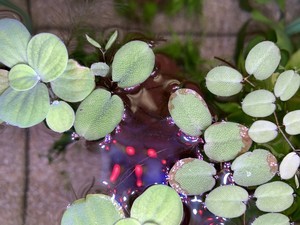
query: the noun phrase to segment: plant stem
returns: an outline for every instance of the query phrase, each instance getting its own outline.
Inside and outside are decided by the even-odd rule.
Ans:
[[[255,85],[247,79],[251,76],[250,75],[246,77],[243,79],[243,81],[248,83],[249,84],[253,87],[255,87]]]
[[[281,128],[279,124],[279,122],[276,114],[274,111],[274,115],[277,127],[279,131],[282,135],[288,144],[289,144],[293,151],[297,150],[295,148],[290,141],[286,136],[282,129]]]

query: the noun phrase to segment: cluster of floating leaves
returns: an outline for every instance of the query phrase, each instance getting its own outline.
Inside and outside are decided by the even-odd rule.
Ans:
[[[269,183],[278,172],[278,163],[276,157],[267,149],[256,149],[249,151],[253,141],[257,143],[266,143],[275,139],[281,129],[279,125],[267,120],[257,120],[248,128],[242,124],[226,121],[213,122],[213,117],[204,99],[195,91],[185,88],[179,88],[172,93],[169,99],[168,108],[173,121],[185,134],[195,137],[202,136],[204,141],[204,152],[210,163],[202,159],[190,158],[181,159],[169,171],[169,183],[172,188],[165,185],[153,185],[134,201],[130,213],[131,218],[126,218],[123,211],[112,197],[99,194],[89,195],[72,203],[65,212],[62,219],[62,225],[75,224],[108,224],[121,225],[134,224],[177,225],[181,223],[183,216],[183,206],[178,193],[185,195],[200,195],[209,192],[205,198],[205,204],[209,211],[220,217],[231,218],[239,217],[245,213],[250,196],[245,187],[257,187],[253,194],[258,209],[267,213],[255,219],[252,225],[271,224],[275,221],[279,224],[289,224],[289,218],[280,213],[290,207],[294,203],[293,188],[283,181],[274,181]],[[95,76],[102,78],[110,76],[112,81],[124,89],[133,87],[142,83],[150,76],[154,68],[155,57],[150,45],[141,41],[131,41],[120,48],[114,56],[113,62],[109,65],[104,62],[95,62],[90,68],[79,65],[75,60],[69,59],[66,47],[58,37],[49,33],[43,33],[32,36],[20,22],[12,19],[0,19],[0,42],[1,50],[0,61],[11,70],[0,70],[0,120],[9,124],[23,128],[33,126],[45,120],[50,129],[62,133],[74,126],[76,133],[88,140],[97,140],[104,137],[115,129],[122,119],[124,111],[124,104],[120,97],[103,88],[96,88]],[[281,58],[279,49],[273,42],[265,41],[256,45],[249,53],[246,59],[245,68],[248,74],[253,76],[258,80],[264,80],[272,76],[276,77],[273,92],[263,89],[255,90],[247,94],[240,105],[244,113],[255,118],[264,118],[276,113],[276,97],[281,101],[287,101],[295,95],[300,85],[300,76],[295,70],[287,70],[278,75],[274,73],[278,66]],[[242,91],[246,78],[236,69],[226,66],[220,66],[213,69],[207,74],[206,83],[208,90],[218,96],[229,97]],[[279,168],[281,178],[285,180],[294,177],[299,167],[300,157],[296,151],[291,151],[281,162]],[[231,161],[233,184],[215,187],[217,171],[212,163],[221,163]],[[300,109],[286,113],[282,122],[285,127],[285,132],[290,135],[300,134]],[[118,33],[114,32],[104,47],[87,35],[87,41],[104,53],[111,47],[118,37]],[[76,108],[72,103],[80,103]]]
[[[24,128],[33,126],[45,120],[49,128],[60,133],[67,131],[73,127],[78,134],[88,140],[97,140],[112,132],[122,119],[124,106],[120,97],[103,88],[96,88],[95,76],[112,76],[112,81],[116,83],[121,89],[138,85],[146,80],[152,73],[155,61],[154,53],[147,43],[140,41],[131,41],[124,45],[116,53],[111,66],[103,62],[94,63],[90,68],[79,65],[75,60],[68,58],[68,54],[65,44],[56,36],[49,33],[41,33],[32,37],[23,24],[13,19],[0,19],[0,41],[1,51],[0,62],[12,69],[8,71],[0,69],[0,120],[12,125]],[[103,50],[100,44],[87,35],[87,39],[91,44],[100,49],[103,54],[112,47],[118,36],[117,30],[111,35]],[[78,108],[71,103],[81,102]]]

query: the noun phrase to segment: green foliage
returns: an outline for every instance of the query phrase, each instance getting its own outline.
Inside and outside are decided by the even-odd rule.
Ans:
[[[96,89],[84,100],[82,101],[77,110],[75,120],[74,126],[77,133],[82,136],[87,140],[96,140],[105,137],[108,133],[112,132],[121,120],[123,115],[124,107],[123,103],[120,97],[116,95],[111,95],[110,92],[103,89]]]
[[[271,76],[273,73],[277,68],[279,64],[281,57],[279,48],[272,42],[268,41],[263,41],[256,45],[252,48],[247,56],[245,63],[245,68],[248,73],[248,74],[252,75],[252,73],[257,80],[264,80]]]
[[[169,183],[173,189],[175,189],[178,193],[186,195],[200,195],[205,192],[209,191],[213,188],[215,184],[215,180],[212,176],[216,175],[216,171],[214,167],[210,164],[202,160],[197,159],[193,158],[186,158],[178,161],[176,163],[172,168],[169,173]]]
[[[35,125],[41,122],[45,119],[50,107],[50,101],[48,92],[47,88],[45,84],[39,83],[33,88],[27,91],[16,91],[11,88],[6,89],[6,90],[0,97],[0,118],[9,124],[23,128],[30,127]]]
[[[118,31],[116,30],[110,37],[105,46],[105,49],[106,51],[111,48],[111,47],[114,43],[116,40],[118,36]]]
[[[197,136],[201,135],[203,130],[207,128],[212,122],[212,117],[208,108],[205,102],[201,96],[196,92],[190,89],[186,89],[182,88],[184,89],[179,89],[173,93],[171,95],[169,99],[168,108],[171,116],[177,126],[184,132],[189,135],[193,136]]]
[[[132,87],[141,83],[145,81],[151,74],[154,68],[155,61],[155,57],[153,52],[147,43],[140,41],[131,41],[120,48],[115,55],[114,60],[112,64],[112,79],[114,82],[118,82],[118,86],[122,88]]]
[[[285,210],[289,208],[292,204],[294,200],[293,192],[294,192],[293,188],[291,187],[287,184],[281,181],[273,181],[275,182],[268,183],[260,186],[256,189],[254,193],[254,197],[257,198],[256,204],[258,208],[262,211],[267,212],[280,212]]]
[[[87,97],[91,93],[95,87],[95,78],[90,69],[86,67],[79,65],[74,59],[70,59],[64,72],[64,73],[55,80],[51,82],[51,87],[53,91],[57,96],[66,101],[71,102],[77,102],[81,101]]]
[[[93,63],[91,66],[91,70],[94,75],[94,76],[98,76],[105,77],[108,75],[110,68],[106,63],[100,62],[96,62],[98,63]]]
[[[209,72],[206,77],[206,85],[209,91],[214,94],[219,96],[223,96],[226,97],[234,95],[238,93],[242,90],[243,84],[242,86],[243,77],[238,71],[230,67],[226,66],[218,66],[209,71]]]
[[[56,132],[61,133],[66,131],[70,129],[73,125],[75,119],[75,115],[74,111],[69,104],[63,101],[54,101],[51,105],[48,113],[46,117],[46,122],[50,129]]]
[[[233,176],[236,184],[243,186],[254,186],[262,184],[267,182],[271,180],[275,175],[278,170],[278,166],[276,158],[269,151],[262,149],[256,149],[252,152],[248,152],[243,154],[238,157],[233,161],[231,169],[234,171]]]
[[[52,34],[48,33],[43,33],[35,35],[28,44],[27,53],[28,60],[28,64],[36,71],[43,82],[48,82],[52,81],[56,79],[63,73],[66,68],[68,60],[68,53],[66,48],[62,41],[56,36]]]
[[[300,165],[300,158],[298,154],[294,152],[291,152],[285,156],[280,164],[279,170],[281,179],[286,179],[284,180],[290,179],[294,177]]]
[[[121,208],[115,200],[109,196],[104,195],[100,194],[90,194],[83,198],[79,199],[72,203],[67,209],[64,213],[61,221],[61,225],[88,225],[86,224],[93,225],[113,225],[119,220],[124,217],[124,213]]]
[[[249,129],[248,133],[251,139],[257,143],[265,143],[273,140],[277,137],[278,133],[276,124],[275,124],[272,122],[265,120],[258,120],[254,122]]]
[[[205,153],[208,157],[214,161],[221,162],[233,160],[236,156],[242,153],[247,151],[251,147],[252,141],[248,135],[248,128],[244,126],[237,123],[229,122],[222,122],[218,123],[214,123],[205,130],[204,135],[205,142],[204,149]]]
[[[248,192],[244,189],[240,187],[236,186],[227,185],[225,186],[221,186],[216,188],[210,192],[207,196],[205,200],[205,203],[209,211],[220,217],[233,218],[241,216],[246,211],[246,207],[245,202],[247,202],[249,195],[248,197]]]
[[[9,87],[8,72],[7,70],[0,69],[0,95]]]
[[[9,83],[10,87],[17,91],[24,91],[28,90],[32,88],[38,83],[39,79],[39,77],[37,73],[29,66],[25,64],[17,64],[10,70],[8,78],[9,78]]]
[[[295,135],[300,134],[300,110],[294,110],[296,111],[292,111],[285,115],[283,119],[283,123],[285,127],[285,131],[289,134],[291,135]]]
[[[300,86],[300,77],[298,73],[292,70],[287,70],[280,74],[276,81],[274,88],[274,93],[277,98],[280,98],[281,101],[286,101],[293,97],[296,93],[298,90]]]
[[[257,90],[247,94],[242,103],[242,108],[245,113],[253,117],[266,117],[270,115],[274,112],[276,108],[275,101],[275,97],[272,92],[265,90]]]
[[[282,214],[278,213],[266,213],[268,214],[264,214],[255,219],[252,225],[290,225],[289,218],[286,216]]]
[[[140,196],[135,200],[132,206],[131,211],[131,217],[138,219],[142,224],[149,223],[169,225],[179,225],[183,217],[183,206],[180,198],[176,191],[169,187],[165,185],[154,185],[149,188]],[[169,215],[172,213],[172,216]]]
[[[0,45],[1,51],[0,58],[0,62],[9,67],[12,67],[17,64],[22,63],[27,63],[27,46],[31,36],[30,34],[22,23],[16,20],[10,19],[5,18],[0,20]]]
[[[139,221],[133,218],[125,218],[118,221],[118,222],[113,225],[142,225]]]

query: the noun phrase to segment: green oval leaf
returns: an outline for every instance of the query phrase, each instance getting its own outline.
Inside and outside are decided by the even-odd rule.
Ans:
[[[46,122],[50,129],[56,132],[60,133],[64,132],[68,130],[73,126],[75,118],[75,114],[74,111],[70,105],[63,101],[54,101],[51,105],[48,113],[46,117]]]
[[[101,49],[101,45],[96,41],[92,38],[90,37],[86,34],[87,35],[85,35],[88,42],[95,47]]]
[[[273,140],[277,137],[278,133],[277,129],[278,131],[277,125],[269,121],[263,120],[258,120],[253,123],[249,129],[248,133],[250,137],[254,142],[259,143],[265,143]]]
[[[234,171],[233,176],[234,181],[239,185],[244,186],[254,186],[262,184],[267,182],[273,178],[278,170],[277,159],[269,151],[262,149],[257,149],[252,152],[248,152],[241,155],[234,160],[232,164],[231,169]]]
[[[96,89],[80,104],[78,108],[76,113],[74,126],[77,133],[81,136],[88,140],[96,140],[101,138],[113,131],[118,124],[121,120],[123,115],[124,107],[123,103],[120,97],[116,95],[111,96],[111,93],[103,89]]]
[[[168,225],[179,225],[183,217],[183,206],[180,198],[176,191],[168,186],[164,185],[153,185],[147,189],[144,193],[135,200],[132,206],[131,211],[131,217],[138,219],[142,224],[146,223],[150,223]]]
[[[292,135],[296,135],[300,134],[300,110],[294,110],[296,111],[292,111],[286,114],[283,119],[283,123],[285,127],[285,131],[289,134]]]
[[[252,225],[290,225],[289,218],[286,216],[282,214],[278,213],[268,213],[263,215],[262,215],[255,219]]]
[[[275,84],[274,89],[274,93],[276,97],[280,98],[281,101],[286,101],[293,97],[298,90],[300,86],[300,78],[299,74],[292,70],[288,70],[280,74]]]
[[[29,66],[25,64],[20,64],[16,65],[10,70],[9,75],[9,83],[10,87],[17,91],[24,91],[28,90],[32,88],[38,83],[39,79],[39,78],[36,72]]]
[[[285,156],[280,164],[279,168],[280,174],[281,179],[285,179],[285,180],[293,178],[297,171],[300,165],[300,158],[298,154],[294,152],[291,152]]]
[[[202,160],[197,159],[193,158],[185,158],[177,161],[168,174],[169,178],[169,183],[173,189],[174,189],[179,193],[186,195],[199,195],[210,190],[214,187],[215,183],[214,175],[216,175],[216,171],[214,167],[210,164]]]
[[[236,186],[229,185],[225,186],[221,186],[214,189],[208,194],[205,200],[205,203],[209,211],[216,215],[217,216],[228,218],[233,218],[241,216],[246,210],[246,206],[244,202],[247,202],[249,195],[248,197],[248,192],[244,189],[240,187]]]
[[[145,225],[143,224],[142,224],[137,220],[133,218],[125,218],[118,221],[118,222],[113,225]]]
[[[55,80],[51,82],[51,87],[54,93],[60,98],[66,101],[71,102],[77,102],[81,101],[87,97],[92,91],[95,87],[95,78],[89,68],[81,66],[74,60],[70,59],[68,62],[67,67],[63,74]]]
[[[27,91],[16,91],[9,87],[0,97],[0,118],[9,124],[23,128],[30,127],[35,125],[41,122],[45,119],[50,107],[50,103],[48,91],[46,85],[42,83],[38,83],[35,87]]]
[[[113,225],[119,220],[125,217],[123,212],[121,208],[118,204],[112,197],[101,194],[88,194],[85,198],[79,199],[72,203],[67,209],[64,213],[61,221],[61,225]]]
[[[243,76],[236,70],[230,67],[226,66],[218,66],[209,71],[209,72],[206,77],[206,85],[209,91],[214,94],[219,96],[223,96],[225,97],[234,95],[240,92],[241,91],[243,86],[241,82],[243,81]]]
[[[253,47],[250,51],[246,58],[245,64],[245,68],[248,74],[252,75],[253,74],[256,79],[261,80],[268,79],[266,78],[270,77],[277,68],[279,64],[281,58],[280,51],[276,44],[270,41],[263,41]]]
[[[122,88],[131,87],[139,84],[145,81],[151,74],[153,70],[155,62],[155,56],[152,50],[147,43],[140,41],[131,41],[120,48],[115,55],[114,60],[112,64],[112,78],[114,82],[118,82],[118,86]]]
[[[96,62],[98,63],[93,63],[91,66],[91,70],[94,75],[97,76],[106,77],[109,72],[110,68],[106,63],[100,62]]]
[[[8,73],[10,73],[6,70],[0,69],[0,96],[9,86]]]
[[[12,19],[5,18],[0,20],[0,47],[1,51],[0,58],[0,62],[9,67],[12,67],[17,64],[22,63],[27,63],[27,46],[31,36],[25,26],[20,22],[16,20]]]
[[[189,135],[196,136],[201,135],[203,130],[207,128],[212,122],[212,117],[206,103],[203,99],[198,93],[193,90],[189,89],[179,89],[170,95],[168,104],[168,108],[171,116],[174,121],[179,128],[185,133]]]
[[[244,152],[248,151],[252,144],[252,141],[248,135],[248,128],[244,126],[237,123],[231,122],[222,122],[220,123],[215,123],[210,126],[205,130],[204,137],[205,142],[204,149],[206,155],[211,159],[215,161],[220,162],[229,161],[233,159],[238,155]]]
[[[114,32],[110,37],[105,47],[105,50],[111,49],[110,48],[116,40],[118,36],[118,32],[116,29]]]
[[[268,183],[260,186],[256,189],[254,193],[254,197],[257,198],[256,205],[257,206],[259,210],[267,212],[280,212],[285,210],[289,208],[292,204],[294,200],[293,193],[293,188],[292,188],[287,184],[281,181],[273,181],[275,182]]]
[[[49,82],[54,80],[62,74],[66,68],[68,60],[68,53],[66,48],[63,42],[56,36],[52,34],[48,33],[41,33],[34,36],[30,41],[28,45],[27,51],[28,63],[37,73],[43,82]]]
[[[264,90],[257,90],[247,94],[242,103],[242,109],[246,114],[251,116],[254,117],[265,117],[270,115],[275,111],[276,107],[275,103],[274,105],[275,100],[276,100],[274,95],[270,91]]]

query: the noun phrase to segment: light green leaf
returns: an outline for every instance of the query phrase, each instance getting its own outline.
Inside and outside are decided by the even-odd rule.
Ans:
[[[72,203],[67,209],[64,213],[61,221],[61,225],[113,225],[119,220],[125,217],[124,213],[119,205],[112,197],[101,194],[88,194],[85,198],[79,199]]]
[[[77,102],[81,101],[87,97],[92,91],[95,87],[95,78],[89,68],[81,66],[74,60],[70,59],[68,63],[67,67],[63,74],[55,80],[51,82],[51,87],[54,93],[60,98],[66,101],[71,102]]]
[[[45,119],[50,107],[50,103],[48,91],[46,85],[42,83],[38,83],[35,87],[27,91],[16,91],[9,87],[0,97],[0,118],[9,124],[23,128],[30,127],[35,125],[41,122]]]
[[[108,41],[105,47],[105,50],[108,50],[113,44],[116,40],[118,36],[118,32],[116,29],[115,31],[111,36]]]
[[[246,114],[251,116],[254,117],[265,117],[270,115],[275,111],[276,107],[274,103],[276,99],[272,92],[265,90],[257,90],[247,94],[242,103],[242,109]]]
[[[206,77],[206,85],[209,91],[214,94],[219,96],[223,96],[225,97],[234,95],[240,92],[241,91],[243,86],[241,82],[243,81],[243,76],[236,70],[230,67],[226,66],[218,66],[209,71],[209,72]]]
[[[19,91],[24,91],[28,90],[32,88],[38,83],[39,79],[39,78],[36,72],[29,66],[25,64],[17,64],[10,70],[9,75],[9,84],[14,90]]]
[[[300,134],[300,110],[294,110],[296,111],[292,111],[286,114],[283,119],[283,123],[285,127],[285,131],[289,134],[292,135],[296,135]]]
[[[146,223],[152,223],[162,225],[179,225],[183,217],[183,206],[180,198],[176,191],[168,186],[164,185],[153,185],[147,189],[144,193],[135,200],[132,206],[131,211],[131,217],[138,219],[142,224]]]
[[[240,187],[236,186],[229,185],[225,186],[221,186],[214,189],[208,194],[206,198],[205,203],[209,211],[216,215],[217,216],[228,218],[235,218],[240,216],[246,211],[246,207],[245,203],[248,199],[248,192],[244,189]]]
[[[74,111],[70,105],[63,101],[54,101],[51,105],[48,113],[46,117],[46,122],[50,129],[51,129],[56,132],[61,133],[66,131],[70,129],[73,125],[75,119],[75,115]]]
[[[194,158],[186,158],[178,161],[176,163],[172,168],[168,174],[169,178],[169,183],[173,189],[175,189],[178,193],[186,195],[199,195],[210,190],[214,187],[215,183],[214,175],[216,175],[216,171],[214,167],[210,164],[202,160]]]
[[[255,219],[252,225],[290,225],[289,218],[286,216],[282,214],[278,213],[268,213],[263,215],[262,215]]]
[[[77,133],[81,136],[88,140],[96,140],[101,138],[113,131],[118,124],[121,120],[123,115],[124,107],[123,103],[120,97],[116,95],[111,96],[110,92],[103,89],[96,89],[80,104],[78,108],[76,113],[74,126]]]
[[[269,121],[263,120],[258,120],[253,123],[249,129],[248,133],[250,137],[254,142],[259,143],[265,143],[273,140],[277,137],[278,133],[277,129],[278,131],[277,125]]]
[[[88,42],[95,47],[101,49],[101,45],[96,41],[90,37],[86,34],[87,35],[85,35]]]
[[[110,68],[106,63],[100,62],[96,62],[98,63],[93,63],[91,66],[91,70],[94,75],[97,76],[106,77],[109,72]]]
[[[279,170],[281,179],[285,179],[285,180],[293,178],[299,168],[300,164],[300,158],[298,154],[294,152],[291,152],[285,156],[280,164]]]
[[[254,193],[254,197],[257,198],[256,202],[256,206],[257,206],[259,210],[267,212],[280,212],[285,210],[289,208],[292,204],[294,200],[293,193],[293,188],[292,188],[287,184],[281,181],[273,181],[275,182],[268,183],[260,186],[256,189]]]
[[[215,161],[220,162],[229,161],[233,159],[238,155],[244,152],[248,151],[252,144],[252,141],[248,135],[248,128],[244,126],[237,123],[231,122],[222,122],[220,123],[215,123],[210,126],[205,130],[204,137],[205,142],[204,149],[206,155],[211,159]]]
[[[6,70],[0,69],[0,96],[9,86],[8,73],[10,73]]]
[[[252,152],[248,152],[241,155],[234,160],[232,164],[231,169],[234,171],[233,176],[234,181],[239,185],[244,186],[254,186],[262,184],[267,182],[273,178],[278,170],[277,159],[269,151],[262,149],[257,149]]]
[[[202,131],[206,129],[212,122],[212,117],[206,103],[203,99],[198,93],[193,90],[189,89],[179,89],[170,95],[168,104],[168,108],[171,116],[177,126],[186,134],[194,136],[198,136],[202,134]]]
[[[298,90],[300,86],[300,77],[298,73],[297,73],[293,70],[289,70],[280,74],[279,77],[278,77],[274,87],[274,93],[276,97],[280,98],[281,101],[286,101],[293,97],[296,93]]]
[[[114,225],[145,225],[143,224],[142,224],[137,220],[133,218],[125,218],[123,219],[122,219],[115,223]]]
[[[5,18],[0,20],[0,47],[1,51],[0,58],[0,62],[9,67],[13,67],[15,65],[19,63],[27,63],[27,54],[26,54],[28,42],[29,42],[31,35],[23,24],[17,20]]]
[[[151,74],[153,70],[155,62],[155,56],[152,50],[147,43],[140,41],[131,41],[120,48],[115,55],[114,60],[112,64],[112,78],[114,82],[118,82],[118,87],[124,88],[131,87],[139,84],[145,81]]]
[[[37,73],[43,82],[49,82],[54,80],[62,74],[66,68],[68,60],[68,53],[66,48],[63,42],[56,36],[52,34],[48,33],[41,33],[34,36],[30,41],[28,45],[27,51],[28,63]]]
[[[271,76],[278,66],[281,58],[280,51],[276,44],[270,41],[263,41],[253,47],[250,51],[246,58],[245,64],[245,68],[248,74],[252,75],[253,74],[256,79],[260,80],[264,80]]]

